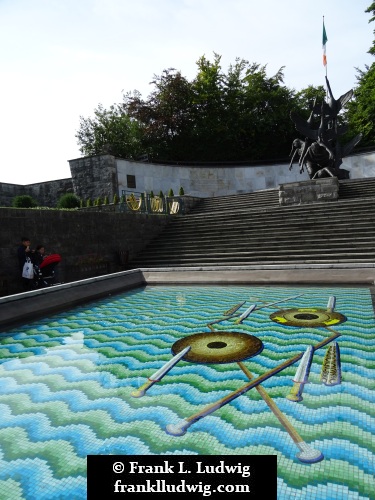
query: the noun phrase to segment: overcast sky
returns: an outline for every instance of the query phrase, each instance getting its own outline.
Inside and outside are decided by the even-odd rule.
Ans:
[[[192,80],[197,72],[196,62],[202,54],[212,61],[214,51],[222,56],[222,67],[225,72],[237,57],[267,66],[267,75],[272,76],[284,65],[285,85],[298,90],[312,85],[324,85],[325,71],[322,62],[322,20],[324,15],[327,35],[328,76],[335,98],[356,85],[356,68],[364,69],[375,60],[367,53],[374,38],[375,22],[369,24],[370,15],[365,12],[371,0],[97,0],[0,0],[1,91],[0,114],[1,161],[0,182],[23,184],[70,177],[68,160],[81,157],[75,136],[79,126],[79,116],[91,117],[99,102],[106,107],[122,100],[122,92],[137,90],[146,98],[153,88],[149,83],[155,74],[160,75],[164,69],[173,67]]]

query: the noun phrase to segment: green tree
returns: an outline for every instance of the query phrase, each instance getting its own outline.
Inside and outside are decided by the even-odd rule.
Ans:
[[[71,193],[64,193],[59,199],[57,204],[57,208],[68,208],[66,209],[75,208],[79,208],[81,204],[79,199],[75,194]]]
[[[193,101],[193,97],[191,85],[186,78],[182,76],[180,72],[172,68],[163,71],[160,76],[154,75],[154,79],[151,83],[156,87],[145,101],[138,92],[134,95],[128,94],[124,96],[124,104],[130,116],[142,125],[142,138],[143,150],[147,152],[152,159],[173,159],[177,158],[183,157],[190,145],[185,142],[191,127],[191,116]]]
[[[112,154],[124,158],[135,159],[142,153],[141,132],[139,123],[128,115],[122,104],[114,104],[107,111],[100,103],[94,111],[94,118],[88,118],[80,117],[80,127],[76,135],[81,153],[86,156],[102,154]]]
[[[360,142],[360,146],[371,146],[375,145],[375,62],[370,66],[365,65],[365,70],[357,69],[357,85],[354,89],[354,95],[352,100],[348,103],[346,117],[350,126],[349,138],[359,133],[363,134]],[[364,11],[371,14],[370,22],[375,21],[375,1]],[[375,38],[368,52],[375,56]]]
[[[162,161],[232,161],[284,157],[295,134],[294,127],[289,117],[289,112],[293,105],[294,92],[284,86],[282,68],[272,77],[266,76],[266,67],[237,58],[226,74],[221,67],[221,56],[215,54],[212,62],[204,56],[197,61],[198,73],[193,81],[189,82],[174,70],[167,70],[153,81],[156,88],[148,100],[128,98],[126,104],[129,114],[143,124],[143,131],[153,158]]]
[[[199,162],[238,161],[268,159],[276,159],[285,157],[296,134],[295,128],[290,116],[291,109],[304,111],[306,98],[314,98],[315,88],[309,87],[300,93],[285,86],[282,66],[272,77],[267,75],[265,66],[238,58],[225,72],[221,65],[221,56],[215,53],[211,61],[203,55],[197,60],[197,75],[190,81],[178,71],[172,68],[163,71],[160,76],[154,75],[153,90],[145,100],[139,92],[123,94],[123,104],[114,105],[107,111],[100,105],[95,111],[94,119],[81,117],[81,128],[77,135],[83,154],[99,154],[104,150],[118,156],[133,158],[139,153],[147,153],[152,161],[182,161]]]
[[[357,78],[358,84],[354,91],[354,99],[348,103],[348,109],[347,116],[351,131],[351,137],[361,132],[362,136],[360,144],[362,146],[369,146],[375,144],[375,62],[371,66],[366,68],[366,71],[357,70],[358,72]]]
[[[32,196],[28,195],[18,195],[12,199],[12,206],[18,208],[33,208],[38,206],[38,203]]]
[[[375,19],[375,2],[372,2],[369,7],[365,10],[366,13],[370,13],[371,14],[371,18],[369,19],[369,23],[374,21]],[[370,48],[368,52],[369,53],[372,55],[375,55],[375,39],[374,39]],[[373,32],[375,36],[375,29]]]

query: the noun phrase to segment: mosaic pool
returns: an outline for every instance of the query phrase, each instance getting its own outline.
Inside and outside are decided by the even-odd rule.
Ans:
[[[255,455],[278,454],[278,499],[375,499],[375,443],[375,323],[370,291],[366,288],[350,288],[215,286],[148,286],[91,303],[12,330],[0,337],[0,499],[86,499],[86,455],[91,454],[140,454]],[[307,384],[303,386],[303,398],[299,403],[289,400],[299,362],[294,363],[263,381],[261,386],[268,397],[253,388],[194,423],[180,436],[166,434],[167,425],[174,426],[249,383],[249,378],[236,362],[204,364],[181,360],[160,381],[151,386],[143,397],[136,398],[131,395],[144,385],[148,378],[172,358],[171,347],[180,339],[194,334],[214,331],[245,333],[262,340],[264,350],[242,362],[255,379],[338,333],[337,342],[341,372],[341,383],[326,385],[321,382],[321,374],[329,343],[314,351]],[[303,463],[297,458],[300,450],[287,431],[267,405],[267,397],[273,401],[288,423],[307,444],[323,454],[324,459],[315,463]],[[323,326],[312,323],[315,311],[328,311],[331,297],[335,298],[334,310],[347,321],[322,320]],[[302,323],[293,326],[282,319],[286,310],[301,311],[293,316]],[[247,316],[243,314],[252,303],[257,307]],[[269,318],[279,310],[278,320]]]

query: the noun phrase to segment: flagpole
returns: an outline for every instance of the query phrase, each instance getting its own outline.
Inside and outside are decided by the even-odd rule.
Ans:
[[[324,14],[323,16],[323,26],[324,30],[325,42],[325,44],[327,40],[328,40],[326,35],[324,19]],[[328,66],[327,59],[326,58],[325,71],[325,75],[327,78],[327,74]],[[327,91],[328,93],[328,88]]]
[[[328,40],[325,29],[324,14],[323,16],[323,34],[322,38],[323,58],[323,64],[325,67],[325,72],[326,82],[328,77],[327,76],[328,72],[327,71],[328,67],[326,53],[326,43]],[[326,83],[326,96],[328,96],[328,84]]]

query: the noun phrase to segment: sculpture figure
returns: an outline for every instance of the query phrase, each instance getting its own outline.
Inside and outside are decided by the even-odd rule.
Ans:
[[[304,171],[305,166],[310,178],[333,176],[339,179],[349,178],[349,171],[340,168],[343,156],[347,156],[361,139],[361,134],[359,134],[342,147],[340,141],[340,136],[344,134],[347,130],[346,124],[342,125],[338,125],[337,117],[342,108],[353,95],[353,89],[342,95],[338,100],[334,99],[328,79],[326,78],[328,98],[319,105],[314,101],[309,118],[306,120],[302,118],[296,113],[292,111],[290,115],[298,131],[305,136],[305,140],[297,139],[293,141],[292,149],[290,155],[292,156],[289,168],[291,171],[295,156],[298,152],[299,158],[300,174]],[[314,127],[313,118],[315,114],[320,116],[320,121],[318,127]]]

